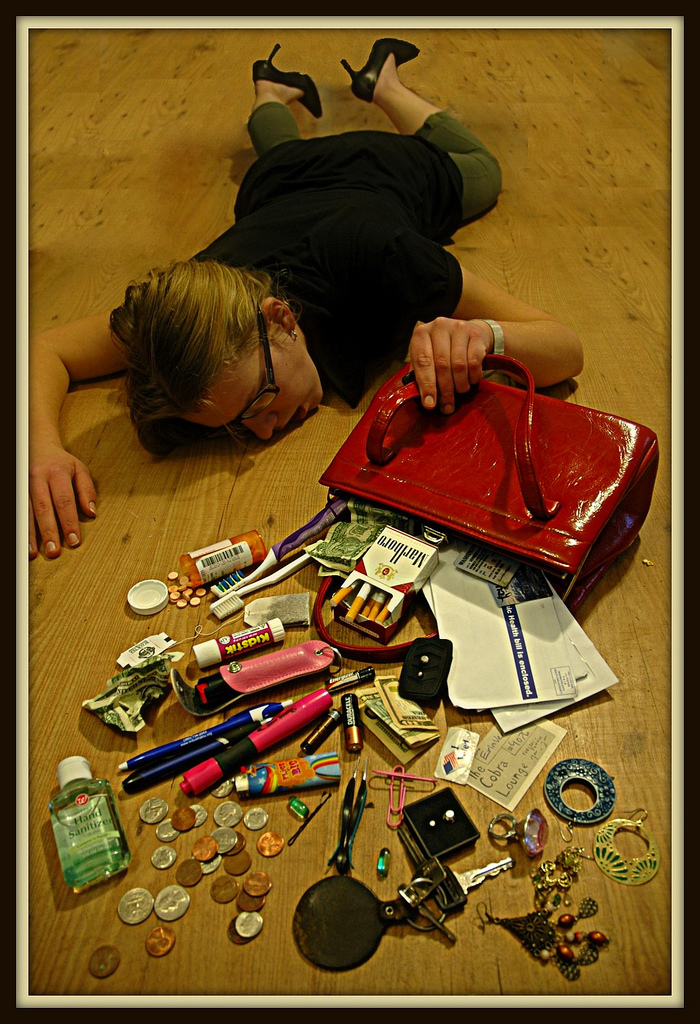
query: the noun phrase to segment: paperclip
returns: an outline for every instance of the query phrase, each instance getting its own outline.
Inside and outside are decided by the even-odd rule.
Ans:
[[[390,778],[389,805],[386,821],[388,828],[398,829],[403,821],[403,810],[405,805],[406,791],[405,780],[432,782],[434,786],[435,778],[423,777],[406,773],[405,767],[397,764],[392,771],[387,771],[372,769],[375,774]],[[394,805],[395,791],[394,787],[396,779],[400,779],[398,799],[398,806]],[[392,821],[392,817],[397,819]]]

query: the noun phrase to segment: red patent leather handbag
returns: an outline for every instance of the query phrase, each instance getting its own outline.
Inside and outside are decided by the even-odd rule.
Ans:
[[[484,379],[461,399],[450,417],[423,409],[416,384],[407,366],[379,388],[368,408],[319,480],[336,496],[353,495],[411,515],[431,530],[489,545],[518,560],[543,570],[574,613],[612,563],[635,540],[650,508],[658,464],[658,442],[654,431],[637,423],[535,392],[531,373],[522,363],[508,356],[491,355],[484,358],[484,371],[500,370],[524,383],[524,389]]]

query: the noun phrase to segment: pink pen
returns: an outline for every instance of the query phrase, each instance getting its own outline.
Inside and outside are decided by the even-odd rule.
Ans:
[[[327,711],[333,702],[333,697],[325,687],[301,698],[287,707],[236,744],[215,757],[196,765],[184,773],[180,787],[187,796],[197,795],[224,778],[228,777],[244,764],[254,763],[262,752],[306,726]]]

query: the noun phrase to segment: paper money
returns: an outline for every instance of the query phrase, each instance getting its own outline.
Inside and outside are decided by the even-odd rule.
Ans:
[[[387,525],[391,525],[406,532],[410,530],[411,520],[403,515],[371,505],[358,499],[349,499],[348,506],[351,517],[350,522],[342,521],[333,523],[324,538],[304,547],[306,551],[320,564],[322,575],[337,574],[348,574]]]
[[[392,719],[385,705],[375,679],[375,684],[358,691],[357,695],[362,719],[394,753],[401,752],[411,758],[439,737],[439,731],[435,727],[432,731],[398,727]],[[407,756],[399,756],[402,763],[406,762]]]
[[[106,688],[101,694],[83,702],[82,706],[96,715],[104,722],[125,732],[137,732],[146,724],[140,712],[144,706],[154,700],[162,698],[170,690],[170,662],[179,660],[183,656],[182,652],[168,652],[144,660],[138,664],[127,668],[107,681]]]
[[[394,677],[377,677],[375,683],[389,715],[397,728],[401,730],[413,730],[438,734],[438,729],[420,706],[416,702],[403,698],[399,693],[399,680]]]

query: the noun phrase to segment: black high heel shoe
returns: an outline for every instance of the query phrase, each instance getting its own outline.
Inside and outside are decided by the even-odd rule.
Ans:
[[[352,81],[351,90],[356,97],[367,102],[372,101],[377,80],[387,58],[391,53],[395,56],[396,67],[415,58],[421,52],[415,45],[402,40],[391,38],[382,38],[374,42],[367,62],[361,70],[355,72],[345,59],[341,60],[342,65],[350,75]]]
[[[272,59],[280,48],[280,44],[276,44],[267,60],[259,60],[254,62],[252,70],[252,77],[254,82],[264,80],[302,90],[303,95],[299,98],[299,102],[310,111],[315,118],[320,118],[322,114],[321,101],[315,84],[309,75],[296,72],[283,72],[274,67]]]

